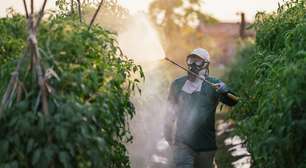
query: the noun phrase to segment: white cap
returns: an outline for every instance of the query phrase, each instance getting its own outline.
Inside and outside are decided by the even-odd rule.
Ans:
[[[208,51],[202,48],[198,48],[194,50],[193,50],[191,54],[197,55],[197,56],[201,57],[201,58],[209,61],[209,56],[210,58]]]

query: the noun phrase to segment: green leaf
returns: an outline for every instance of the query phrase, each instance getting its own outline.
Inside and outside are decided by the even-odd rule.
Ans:
[[[29,153],[33,150],[34,144],[34,140],[33,139],[29,139],[27,145],[27,153]]]
[[[6,140],[1,140],[0,143],[0,152],[1,156],[3,156],[7,155],[9,148],[9,142]]]
[[[59,157],[60,162],[64,165],[65,168],[67,168],[72,167],[70,165],[69,154],[68,156],[67,152],[60,152]]]
[[[36,149],[38,150],[35,150],[32,160],[32,164],[35,165],[37,164],[40,159],[42,151],[41,153],[41,149]]]
[[[44,149],[44,154],[46,158],[46,160],[45,161],[49,163],[53,160],[54,153],[55,151],[50,147],[52,146],[48,146],[48,147]]]

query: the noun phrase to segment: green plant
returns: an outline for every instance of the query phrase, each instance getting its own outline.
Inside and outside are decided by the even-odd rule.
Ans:
[[[16,15],[11,18],[0,18],[0,32],[2,37],[0,43],[0,79],[0,94],[2,99],[8,90],[12,89],[7,100],[2,102],[0,115],[0,137],[0,167],[100,167],[121,168],[131,167],[124,143],[131,141],[132,137],[129,132],[126,120],[134,116],[135,110],[133,105],[130,101],[130,96],[139,83],[139,79],[144,77],[141,67],[133,63],[133,61],[123,56],[117,44],[115,35],[99,26],[93,26],[90,31],[85,23],[80,23],[77,18],[64,15],[52,15],[48,20],[41,23],[37,35],[40,64],[35,63],[31,58],[32,53],[28,45],[26,28],[27,24],[23,16]],[[37,73],[34,65],[41,65],[47,97],[47,110],[44,109],[44,98]],[[9,86],[9,79],[19,61],[22,61],[16,82]]]
[[[229,75],[229,79],[234,89],[239,91],[239,93],[243,98],[239,106],[233,111],[232,116],[238,123],[237,131],[241,136],[247,140],[248,149],[252,156],[253,163],[253,167],[260,168],[283,168],[288,167],[301,168],[306,166],[306,113],[305,109],[306,95],[306,38],[306,2],[303,0],[290,1],[279,7],[278,11],[273,14],[258,13],[253,27],[256,29],[256,42],[243,49],[239,53],[239,60],[234,66]]]

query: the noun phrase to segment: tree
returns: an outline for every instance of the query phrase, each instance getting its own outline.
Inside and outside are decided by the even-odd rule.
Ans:
[[[128,9],[125,8],[118,4],[118,0],[106,0],[103,5],[97,17],[96,22],[97,23],[105,28],[109,30],[117,33],[120,31],[124,30],[126,23],[127,23],[130,16]],[[91,2],[90,4],[85,4],[84,11],[84,13],[86,20],[89,20],[92,16],[95,9]]]
[[[149,8],[150,16],[152,21],[156,26],[162,34],[162,38],[166,47],[166,52],[170,55],[178,55],[183,56],[182,53],[187,55],[191,48],[202,46],[206,46],[208,49],[211,45],[210,40],[204,36],[201,32],[198,31],[197,27],[200,22],[207,24],[210,24],[218,22],[215,18],[205,14],[202,11],[202,0],[190,0],[186,1],[180,0],[156,0],[151,3]]]

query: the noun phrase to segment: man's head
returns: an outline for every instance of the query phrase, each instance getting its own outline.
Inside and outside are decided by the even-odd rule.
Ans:
[[[209,65],[209,54],[205,49],[199,48],[194,50],[193,50],[190,55],[188,55],[186,60],[188,67],[189,70],[192,71],[192,72],[205,77],[209,75],[208,74],[209,70],[208,71]],[[190,80],[195,80],[196,78],[195,76],[189,73],[188,74]]]

